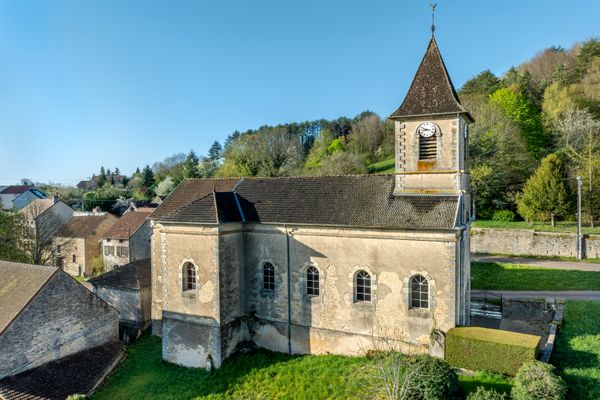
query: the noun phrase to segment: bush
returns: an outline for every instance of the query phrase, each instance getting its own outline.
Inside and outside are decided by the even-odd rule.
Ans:
[[[456,367],[472,370],[483,370],[500,374],[515,375],[520,367],[526,362],[535,360],[536,352],[540,337],[531,335],[493,329],[473,327],[452,328],[446,335],[446,346],[445,357],[450,364]]]
[[[498,210],[493,213],[492,220],[498,222],[513,222],[515,219],[515,214],[513,211],[509,210]]]
[[[537,361],[532,361],[525,364],[518,370],[511,393],[513,400],[564,400],[566,395],[567,387],[563,380],[554,374],[554,366]]]
[[[506,396],[502,393],[500,393],[492,389],[488,390],[480,386],[477,388],[476,392],[471,393],[468,395],[466,400],[505,400]]]
[[[402,380],[403,384],[402,391],[405,395],[403,398],[414,400],[446,400],[456,398],[459,391],[459,386],[457,374],[449,364],[442,360],[429,356],[421,356],[413,359],[408,365],[404,373]]]

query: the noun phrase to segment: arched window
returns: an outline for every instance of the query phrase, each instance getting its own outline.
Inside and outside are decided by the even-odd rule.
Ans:
[[[275,287],[275,271],[274,266],[270,262],[266,262],[263,266],[263,290],[268,291],[274,291]]]
[[[429,308],[429,283],[427,279],[421,275],[416,275],[410,278],[410,309],[425,309]]]
[[[196,289],[197,278],[196,273],[196,267],[191,262],[186,262],[183,267],[182,271],[183,275],[183,288],[182,286],[183,291],[188,291]]]
[[[312,266],[308,266],[306,273],[306,279],[307,285],[306,287],[307,295],[318,296],[319,294],[319,272],[316,267]]]
[[[369,273],[363,270],[356,272],[355,283],[355,301],[359,302],[364,301],[371,301],[371,278]]]

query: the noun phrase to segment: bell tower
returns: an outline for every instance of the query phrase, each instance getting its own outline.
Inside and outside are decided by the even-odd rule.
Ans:
[[[468,136],[468,125],[474,120],[462,106],[447,71],[433,33],[434,27],[432,24],[432,36],[424,56],[404,100],[401,105],[389,118],[395,122],[395,164],[396,174],[394,195],[422,194],[457,195],[465,194],[469,191],[467,142]]]

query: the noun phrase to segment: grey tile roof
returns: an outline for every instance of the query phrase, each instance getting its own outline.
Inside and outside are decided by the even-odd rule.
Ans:
[[[413,116],[455,113],[464,113],[472,120],[471,116],[462,106],[448,73],[440,53],[434,37],[432,37],[430,41],[426,52],[423,58],[406,96],[402,104],[390,117],[391,119]]]
[[[54,361],[10,377],[0,380],[0,398],[8,400],[63,400],[72,394],[82,394],[89,395],[94,386],[103,378],[124,350],[121,342],[115,341]]]
[[[452,229],[455,224],[455,217],[459,201],[457,196],[410,195],[402,196],[393,196],[394,182],[394,175],[356,175],[350,176],[266,178],[242,178],[235,187],[235,193],[210,193],[158,219],[165,222],[188,223],[205,223],[209,224],[242,221],[262,223],[269,223],[363,227],[428,230]],[[179,196],[189,196],[188,190],[197,193],[203,193],[202,186],[210,188],[213,182],[209,180],[192,180],[171,195],[174,201]]]
[[[88,282],[94,286],[101,287],[107,287],[119,289],[127,289],[138,290],[148,288],[151,286],[151,266],[150,259],[145,259],[141,260],[137,260],[117,268],[111,271],[90,279]]]
[[[15,318],[29,303],[41,289],[57,271],[57,268],[27,264],[9,262],[0,260],[0,335]]]

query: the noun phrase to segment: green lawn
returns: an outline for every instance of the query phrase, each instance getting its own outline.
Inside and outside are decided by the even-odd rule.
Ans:
[[[600,272],[551,269],[525,265],[502,263],[472,262],[471,267],[471,283],[472,289],[483,290],[538,290],[542,291],[553,290],[600,290]]]
[[[576,222],[566,222],[562,221],[557,223],[555,227],[551,227],[550,223],[537,222],[529,223],[525,221],[502,222],[486,220],[477,220],[472,223],[472,227],[489,228],[512,229],[531,229],[544,232],[555,232],[576,233],[577,229],[577,225]],[[592,228],[588,226],[582,226],[582,232],[586,234],[600,234],[600,226]]]
[[[161,343],[159,338],[145,335],[128,348],[128,357],[94,396],[94,400],[109,399],[249,399],[354,399],[377,398],[374,394],[379,382],[374,376],[374,361],[366,357],[352,357],[329,355],[292,356],[261,350],[255,352],[235,355],[225,362],[221,368],[210,373],[200,369],[189,369],[163,362],[161,358]],[[503,391],[510,391],[510,381],[498,375],[480,373],[474,376],[459,376],[460,382],[466,393],[475,390],[478,385]]]
[[[594,301],[568,301],[565,306],[565,312],[563,325],[559,332],[552,357],[551,362],[558,367],[560,375],[565,379],[569,388],[568,399],[595,400],[600,399],[600,302]]]
[[[369,165],[368,168],[369,173],[382,174],[393,174],[395,171],[395,160],[396,159],[393,158],[386,160]]]
[[[459,375],[459,381],[465,393],[470,393],[476,391],[478,386],[483,386],[489,389],[493,389],[499,392],[506,393],[510,393],[512,386],[512,379],[501,375],[484,372],[480,372],[473,376],[465,375]]]

